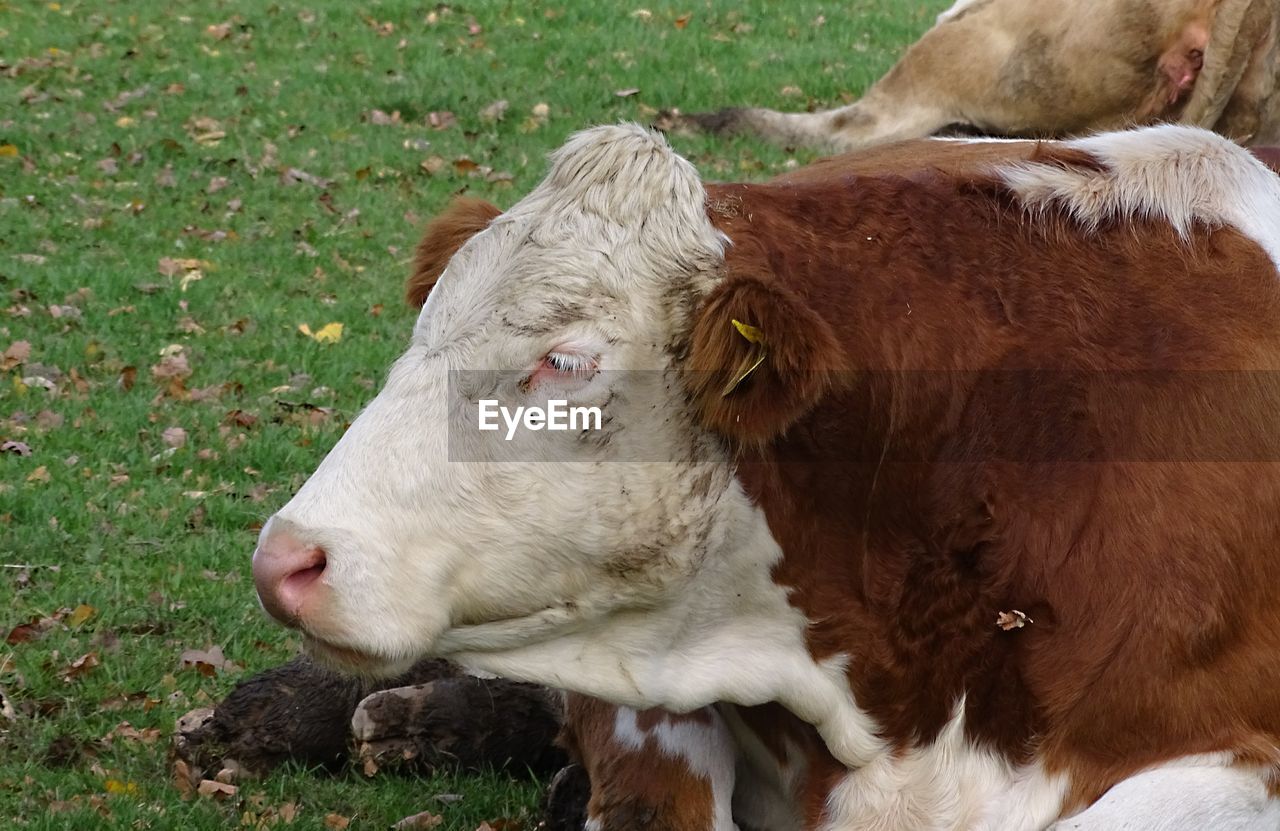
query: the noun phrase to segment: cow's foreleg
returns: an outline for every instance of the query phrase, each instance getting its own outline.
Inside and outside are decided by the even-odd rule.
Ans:
[[[711,707],[680,715],[658,710],[637,711],[575,694],[568,694],[563,738],[590,778],[590,797],[587,808],[586,831],[644,831],[659,828],[669,831],[735,831],[732,816],[732,800],[735,777],[735,746],[721,717]]]
[[[1117,784],[1085,811],[1051,826],[1050,831],[1117,831],[1121,829],[1141,829],[1145,831],[1186,831],[1190,829],[1212,829],[1216,831],[1274,831],[1280,827],[1280,799],[1270,793],[1264,777],[1258,769],[1214,764],[1207,759],[1204,764],[1177,762],[1140,773]]]

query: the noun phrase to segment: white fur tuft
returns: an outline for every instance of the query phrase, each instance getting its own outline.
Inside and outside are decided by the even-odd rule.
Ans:
[[[1167,221],[1184,238],[1197,223],[1212,227],[1231,226],[1261,245],[1280,269],[1280,178],[1243,148],[1209,131],[1185,126],[1166,125],[1136,130],[1102,134],[1064,143],[1066,147],[1086,152],[1106,167],[1103,171],[1038,163],[1020,163],[1001,168],[997,174],[1031,211],[1062,207],[1087,229],[1095,229],[1108,222],[1129,217]]]

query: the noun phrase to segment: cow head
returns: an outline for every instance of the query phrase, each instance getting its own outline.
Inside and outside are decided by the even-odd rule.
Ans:
[[[800,645],[804,625],[768,576],[778,548],[733,475],[734,443],[765,442],[813,405],[839,352],[826,323],[769,274],[725,274],[726,239],[708,220],[698,173],[660,138],[636,126],[616,126],[580,132],[552,156],[549,176],[505,214],[476,201],[457,204],[430,227],[418,253],[409,299],[425,300],[408,349],[392,368],[384,387],[293,499],[264,526],[253,564],[258,592],[269,614],[301,630],[314,654],[345,669],[370,673],[391,672],[426,654],[446,656],[475,667],[642,704],[673,704],[671,672],[662,692],[606,668],[638,661],[656,665],[698,636],[707,651],[727,621],[741,627],[744,643],[762,635],[741,619],[769,615]],[[484,399],[508,408],[544,406],[553,399],[601,412],[598,422],[567,431],[479,429]],[[687,706],[722,690],[676,693]],[[745,697],[768,701],[772,693],[760,690]]]

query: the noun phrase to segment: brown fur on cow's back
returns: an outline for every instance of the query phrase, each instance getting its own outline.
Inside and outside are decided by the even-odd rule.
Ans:
[[[727,277],[768,274],[798,296],[839,336],[851,378],[754,461],[748,451],[740,474],[786,554],[775,573],[810,620],[809,647],[818,659],[845,654],[854,695],[898,746],[934,739],[962,699],[969,737],[1020,762],[1036,758],[1071,777],[1073,799],[1085,803],[1134,771],[1178,756],[1223,750],[1253,762],[1280,765],[1280,513],[1280,371],[1280,274],[1259,245],[1231,228],[1194,227],[1186,240],[1160,220],[1126,217],[1090,232],[1051,210],[1032,216],[987,171],[997,161],[1057,152],[1034,144],[930,145],[929,154],[903,147],[829,160],[766,184],[709,186],[708,215],[729,237]],[[1007,632],[995,625],[998,612],[1023,610],[1035,623]],[[1054,163],[1089,166],[1091,160],[1066,154]]]

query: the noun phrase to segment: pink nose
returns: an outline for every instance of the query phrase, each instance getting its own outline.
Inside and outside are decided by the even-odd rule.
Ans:
[[[315,593],[327,564],[325,552],[320,547],[304,544],[287,531],[270,531],[254,553],[252,570],[256,589],[264,609],[275,619],[288,626],[298,626],[308,597]]]

